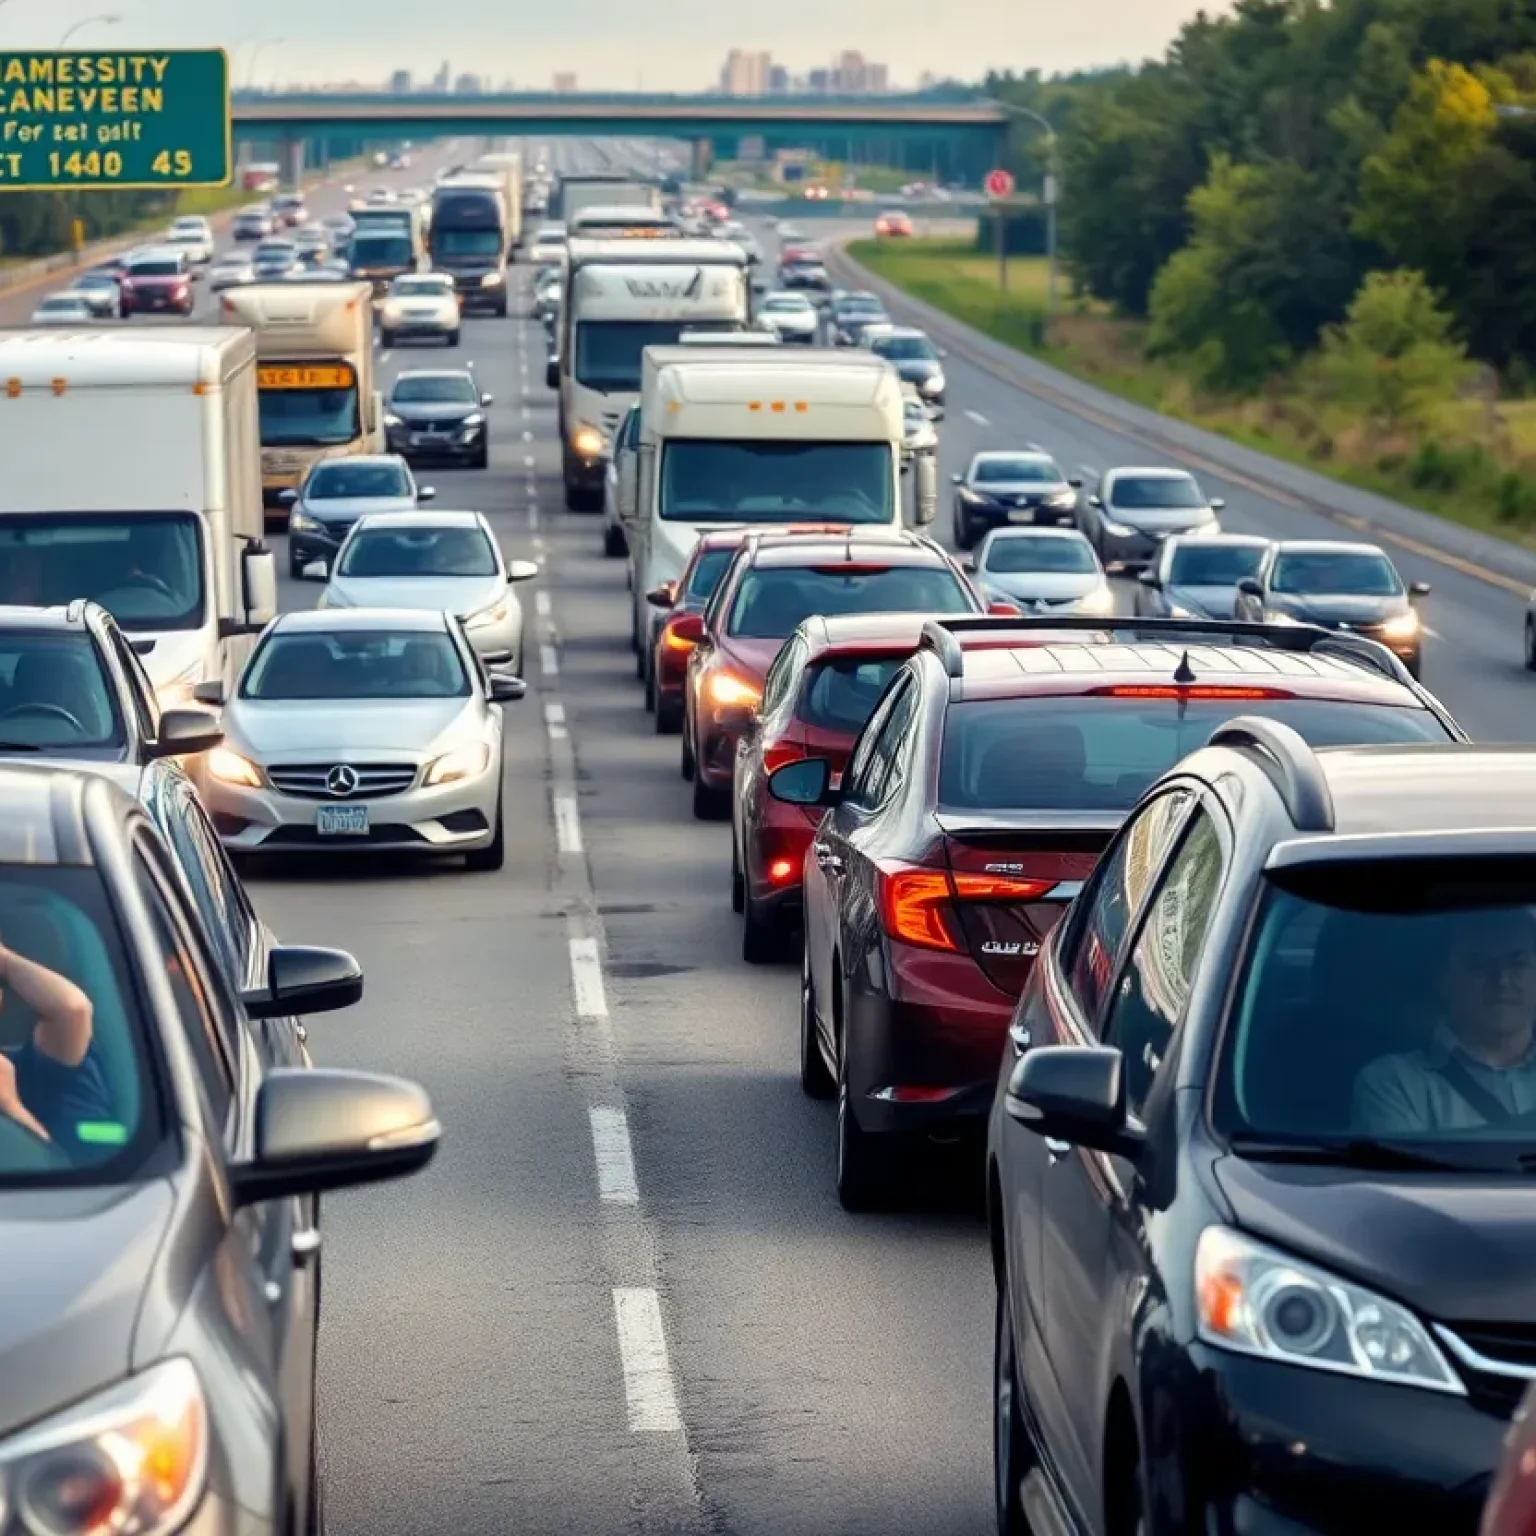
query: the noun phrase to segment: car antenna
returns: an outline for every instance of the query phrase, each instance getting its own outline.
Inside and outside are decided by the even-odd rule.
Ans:
[[[1190,663],[1189,653],[1186,648],[1173,677],[1174,682],[1181,685],[1193,684],[1197,679]]]

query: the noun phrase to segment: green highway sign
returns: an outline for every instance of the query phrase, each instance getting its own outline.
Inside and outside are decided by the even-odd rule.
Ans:
[[[233,165],[228,58],[222,49],[201,50],[0,52],[0,190],[169,189],[229,184]]]

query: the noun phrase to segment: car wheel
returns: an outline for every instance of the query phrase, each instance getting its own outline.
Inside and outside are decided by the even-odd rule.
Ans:
[[[382,348],[389,348],[394,346],[397,340],[395,332],[381,329],[380,336],[380,343]]]
[[[647,667],[643,653],[637,657],[637,669],[642,676],[644,695],[644,707],[647,712],[654,713],[656,708],[657,696],[656,679],[653,665]]]
[[[454,329],[446,334],[446,343],[449,348],[456,348],[460,346],[461,334],[459,329]]]
[[[622,527],[604,524],[603,555],[608,558],[620,558],[627,554],[627,543]]]
[[[888,1199],[890,1159],[882,1137],[866,1132],[858,1125],[851,1103],[851,1096],[847,1078],[848,1060],[847,1040],[845,1031],[840,1044],[837,1084],[837,1161],[836,1176],[839,1201],[845,1210],[856,1213],[881,1209]]]
[[[808,943],[803,950],[800,995],[800,1029],[799,1033],[800,1079],[802,1090],[808,1097],[817,1100],[831,1099],[836,1091],[836,1084],[828,1068],[820,1046],[816,1020],[815,994],[810,968]]]
[[[1536,672],[1536,626],[1529,617],[1525,624],[1525,665],[1528,670]]]
[[[684,728],[683,705],[675,699],[666,697],[653,689],[655,720],[655,734],[662,736],[676,734]],[[692,777],[689,771],[684,777]]]
[[[691,725],[688,719],[685,705],[681,725],[680,773],[685,782],[693,782],[695,775],[695,765],[692,750],[692,734]],[[658,718],[661,711],[658,707]]]
[[[695,764],[693,776],[692,811],[694,819],[707,822],[721,820],[726,811],[727,801],[720,792],[709,787]]]
[[[1036,1462],[1023,1422],[1021,1397],[1006,1268],[997,1290],[994,1338],[994,1470],[997,1536],[1031,1536],[1031,1527],[1023,1507],[1022,1482]]]
[[[732,844],[731,889],[731,905],[733,913],[740,914],[744,911],[745,881],[740,860],[739,846],[733,827]]]
[[[501,799],[498,795],[492,843],[483,848],[466,853],[466,867],[475,871],[496,871],[503,867],[505,859],[504,818]]]
[[[296,554],[290,550],[289,565],[290,578],[297,581],[303,579],[303,567],[305,562]]]

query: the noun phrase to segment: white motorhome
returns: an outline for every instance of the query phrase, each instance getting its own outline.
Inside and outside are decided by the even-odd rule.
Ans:
[[[110,610],[137,650],[163,707],[183,707],[201,685],[232,685],[256,634],[276,613],[276,571],[273,553],[264,548],[255,344],[245,328],[180,327],[16,332],[0,335],[0,440],[5,446],[5,472],[0,477],[0,604],[55,605],[89,597]]]
[[[903,524],[904,480],[912,482],[913,522],[931,523],[938,503],[934,456],[906,454],[902,383],[890,364],[868,352],[751,346],[718,348],[676,345],[645,348],[636,450],[622,459],[616,497],[630,553],[634,611],[632,635],[638,645],[652,642],[662,614],[646,595],[677,578],[702,532],[726,525],[821,523],[898,527]]]
[[[646,347],[675,342],[685,329],[745,330],[750,307],[746,254],[730,241],[621,240],[570,242],[560,317],[546,379],[559,392],[559,421],[566,506],[574,511],[600,509],[606,461],[618,423],[640,392],[642,354]]]

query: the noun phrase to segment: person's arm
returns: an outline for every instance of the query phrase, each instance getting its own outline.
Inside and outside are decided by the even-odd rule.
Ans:
[[[1423,1132],[1432,1128],[1422,1106],[1417,1102],[1409,1081],[1411,1069],[1399,1058],[1387,1056],[1370,1063],[1358,1073],[1353,1094],[1353,1129],[1357,1132],[1374,1136],[1410,1135]]]
[[[17,1087],[15,1066],[8,1056],[0,1051],[0,1115],[7,1116],[46,1141],[50,1140],[46,1130],[21,1101]]]
[[[76,1067],[84,1060],[92,1039],[92,1006],[86,994],[67,978],[22,956],[0,943],[0,987],[10,987],[39,1017],[32,1041],[42,1054],[68,1067]]]

